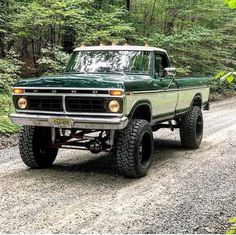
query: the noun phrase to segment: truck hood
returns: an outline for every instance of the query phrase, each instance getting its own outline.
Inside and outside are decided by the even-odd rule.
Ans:
[[[18,82],[13,86],[18,87],[32,87],[43,88],[47,87],[60,88],[100,88],[109,88],[131,90],[140,90],[137,88],[143,89],[144,87],[148,88],[148,83],[150,83],[150,77],[141,75],[133,75],[111,74],[65,74],[57,76],[49,77],[44,77],[29,79],[25,79]]]

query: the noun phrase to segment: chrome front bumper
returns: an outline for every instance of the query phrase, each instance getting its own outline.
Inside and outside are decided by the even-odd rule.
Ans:
[[[26,114],[22,114],[16,113],[14,114],[10,114],[9,118],[10,118],[13,123],[23,126],[35,126],[54,127],[53,122],[52,120],[58,118],[71,119],[73,124],[71,128],[97,130],[116,130],[123,129],[127,126],[128,122],[128,118],[126,117],[95,117],[97,118],[89,117],[76,117],[66,116],[46,115]]]

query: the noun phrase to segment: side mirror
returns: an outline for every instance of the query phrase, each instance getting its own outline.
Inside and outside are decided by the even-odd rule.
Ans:
[[[165,67],[165,76],[176,76],[176,68],[171,67],[167,67],[166,69]]]

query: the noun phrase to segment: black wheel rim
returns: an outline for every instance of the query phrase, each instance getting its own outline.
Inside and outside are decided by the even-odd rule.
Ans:
[[[203,128],[203,119],[201,115],[199,115],[197,119],[196,126],[196,137],[198,140],[202,138]]]
[[[142,136],[140,144],[138,151],[139,162],[142,167],[147,167],[149,164],[151,156],[152,147],[151,142],[151,138],[149,133],[147,132],[145,132]]]

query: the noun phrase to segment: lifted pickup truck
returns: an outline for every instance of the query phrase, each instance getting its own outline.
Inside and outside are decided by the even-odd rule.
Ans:
[[[15,123],[23,126],[20,133],[19,144],[21,158],[26,165],[32,168],[42,168],[51,166],[56,158],[59,148],[79,149],[88,150],[95,154],[104,151],[116,152],[118,168],[123,175],[130,177],[142,177],[146,175],[153,161],[153,133],[161,128],[180,128],[180,138],[184,147],[191,148],[198,148],[201,142],[203,134],[203,122],[202,109],[209,109],[209,87],[207,78],[179,78],[174,76],[175,69],[171,67],[167,52],[162,49],[150,47],[132,46],[99,46],[95,47],[82,47],[75,49],[67,66],[65,73],[59,76],[23,80],[14,85],[13,97],[16,113],[10,115],[11,120]]]

